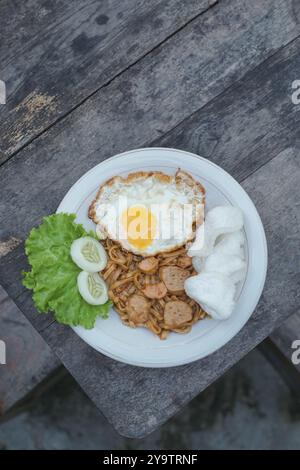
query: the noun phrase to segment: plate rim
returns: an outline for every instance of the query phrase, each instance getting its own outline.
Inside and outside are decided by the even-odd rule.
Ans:
[[[87,340],[80,331],[81,327],[70,326],[75,333],[86,343],[95,350],[113,359],[123,363],[139,367],[158,368],[162,368],[175,367],[191,363],[204,358],[220,349],[232,340],[243,328],[250,319],[254,312],[257,306],[262,294],[266,279],[268,266],[268,250],[267,241],[263,224],[259,213],[254,203],[247,192],[233,176],[221,167],[210,160],[194,153],[184,150],[167,147],[144,147],[119,153],[103,160],[88,170],[77,180],[73,184],[62,199],[56,211],[57,213],[63,211],[62,208],[66,199],[70,197],[76,186],[96,170],[95,169],[108,162],[132,154],[150,151],[167,152],[173,152],[180,153],[186,156],[191,156],[214,167],[217,171],[226,175],[234,184],[239,186],[239,189],[243,192],[255,213],[258,222],[260,239],[264,253],[263,264],[263,270],[261,280],[254,298],[251,305],[251,312],[239,328],[239,330],[228,339],[227,337],[218,344],[208,349],[205,353],[189,359],[177,360],[176,363],[171,362],[165,363],[154,363],[137,360],[129,360],[109,351],[102,349],[99,345]]]

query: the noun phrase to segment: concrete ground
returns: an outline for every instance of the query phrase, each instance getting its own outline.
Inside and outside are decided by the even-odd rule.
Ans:
[[[142,440],[134,440],[123,438],[116,433],[81,390],[70,376],[66,376],[61,382],[38,399],[31,408],[7,422],[0,424],[0,448],[9,449],[300,449],[300,402],[296,401],[279,375],[258,351],[253,351],[243,360],[217,382],[196,398],[176,416],[153,434]]]

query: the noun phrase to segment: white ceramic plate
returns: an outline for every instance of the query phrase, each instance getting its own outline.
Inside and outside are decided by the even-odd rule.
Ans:
[[[94,229],[94,224],[87,216],[88,208],[100,184],[115,175],[126,175],[131,172],[142,170],[160,170],[173,175],[178,167],[189,172],[206,187],[206,211],[217,205],[229,204],[240,207],[244,215],[244,226],[246,241],[247,276],[238,290],[236,307],[230,319],[223,321],[206,319],[194,325],[191,332],[185,335],[171,333],[166,341],[161,341],[149,331],[143,328],[131,329],[122,324],[116,312],[112,309],[108,320],[98,319],[93,330],[86,330],[81,327],[73,327],[74,331],[87,343],[98,351],[119,361],[134,365],[148,367],[170,367],[189,363],[209,355],[224,345],[238,333],[254,311],[263,289],[267,267],[267,248],[265,235],[261,220],[254,205],[248,195],[232,177],[218,166],[205,159],[194,154],[174,149],[158,148],[146,148],[127,152],[108,159],[93,168],[75,183],[64,198],[57,211],[77,214],[77,221],[81,223],[88,229]]]

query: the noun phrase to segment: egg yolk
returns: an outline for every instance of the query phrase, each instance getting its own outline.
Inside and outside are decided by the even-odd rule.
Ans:
[[[151,245],[155,236],[157,225],[157,217],[146,207],[141,205],[139,206],[132,206],[128,208],[123,212],[122,217],[122,223],[127,235],[128,242],[134,247],[138,250],[141,251],[145,249]]]

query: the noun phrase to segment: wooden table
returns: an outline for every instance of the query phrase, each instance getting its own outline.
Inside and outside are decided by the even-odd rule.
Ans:
[[[299,309],[299,171],[300,104],[292,103],[293,82],[300,78],[300,2],[293,0],[125,0],[72,1],[62,0],[0,0],[0,77],[7,85],[7,105],[0,105],[0,284],[102,412],[121,434],[132,437],[142,437],[155,429],[263,340],[282,322]],[[269,269],[265,289],[258,307],[248,323],[232,341],[213,355],[192,364],[176,368],[151,370],[124,365],[101,355],[82,342],[69,328],[55,323],[50,315],[37,315],[28,292],[21,285],[21,270],[27,267],[23,242],[32,226],[39,224],[43,216],[54,212],[69,187],[89,168],[118,152],[144,146],[168,146],[195,152],[220,165],[238,180],[256,204],[265,226],[269,251]]]

